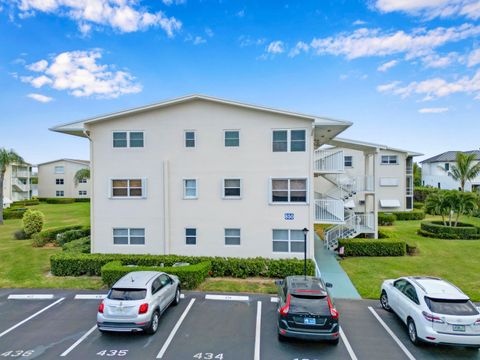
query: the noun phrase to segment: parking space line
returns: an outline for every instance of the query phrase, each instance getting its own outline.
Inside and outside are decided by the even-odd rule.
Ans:
[[[260,360],[260,344],[261,324],[262,303],[261,301],[257,301],[257,305],[256,324],[255,341],[254,360]]]
[[[405,354],[410,360],[416,360],[415,358],[405,346],[394,333],[380,317],[374,309],[370,306],[368,308],[370,311],[383,327],[387,332],[393,339]]]
[[[107,295],[108,294],[79,294],[75,295],[74,299],[81,300],[98,299],[105,299]]]
[[[64,357],[66,356],[82,342],[97,328],[97,325],[95,325],[90,329],[79,339],[71,346],[59,356]]]
[[[249,301],[249,296],[242,296],[226,295],[206,294],[205,297],[205,299],[210,300],[217,300],[244,301]]]
[[[183,294],[180,294],[180,299],[184,299],[185,298],[185,294],[181,293]]]
[[[271,297],[270,300],[272,303],[278,303],[279,302],[279,298],[277,297]]]
[[[49,309],[59,303],[63,301],[66,298],[60,298],[60,299],[54,302],[37,312],[20,322],[1,333],[0,334],[0,338],[7,334],[18,327],[32,319]]]
[[[7,299],[29,300],[36,300],[53,299],[55,295],[51,294],[10,294]]]
[[[157,359],[161,359],[164,355],[175,335],[182,323],[186,317],[196,299],[192,298],[184,311],[172,330],[161,349],[157,355]]]
[[[339,334],[340,332],[340,336],[352,360],[358,360],[358,359],[351,346],[342,328],[340,326]]]

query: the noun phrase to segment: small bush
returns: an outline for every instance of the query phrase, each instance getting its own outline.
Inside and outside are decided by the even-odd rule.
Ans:
[[[406,250],[408,255],[412,256],[418,254],[418,247],[416,243],[411,244],[407,243],[406,246]]]
[[[23,228],[27,236],[30,237],[34,234],[38,233],[42,230],[44,222],[44,215],[41,211],[35,210],[27,210],[24,214],[22,220],[23,224]]]
[[[352,239],[341,239],[339,242],[339,247],[344,247],[344,255],[347,256],[404,256],[406,253],[406,245],[405,241],[397,240],[364,239],[359,239],[356,238]]]
[[[24,217],[23,216],[27,210],[27,208],[7,208],[9,209],[4,209],[3,213],[3,217],[5,220],[10,219],[21,219]]]
[[[73,198],[48,198],[44,201],[49,204],[70,204],[75,202],[75,199]]]
[[[392,226],[395,222],[396,218],[394,214],[390,213],[386,213],[380,212],[378,214],[378,225],[383,226]]]
[[[90,227],[85,227],[85,228],[69,230],[65,231],[66,232],[59,233],[56,235],[55,240],[56,245],[61,246],[74,240],[80,239],[90,235]]]
[[[15,240],[23,240],[28,239],[28,237],[24,230],[22,229],[15,231],[13,235]]]
[[[381,239],[385,239],[390,238],[390,232],[385,231],[381,229],[379,229],[378,232],[378,238]]]
[[[159,271],[178,276],[181,283],[182,288],[187,289],[193,289],[199,286],[210,273],[212,264],[208,261],[206,261],[191,265],[182,267],[147,267],[145,266],[133,267],[124,266],[130,264],[120,261],[114,261],[106,264],[101,268],[101,273],[102,281],[110,287],[111,286],[122,277],[132,271]]]
[[[70,230],[76,230],[81,229],[84,227],[80,225],[75,225],[73,226],[68,226],[50,229],[49,230],[45,230],[39,233],[34,235],[32,238],[34,240],[32,244],[35,247],[41,247],[47,244],[48,243],[54,243],[58,234],[66,232]]]
[[[83,253],[87,254],[90,253],[91,245],[90,236],[87,236],[82,238],[70,241],[71,242],[66,243],[62,246],[62,250],[66,252],[73,253]]]
[[[420,202],[414,201],[413,206],[414,209],[419,210],[423,210],[425,206],[426,205],[422,202]]]
[[[403,221],[419,220],[423,220],[425,217],[425,212],[420,210],[412,210],[414,211],[395,212],[394,215],[396,219],[396,220]]]
[[[414,192],[414,201],[416,202],[420,202],[424,203],[427,197],[436,192],[440,190],[439,189],[431,187],[415,187]]]
[[[33,199],[29,200],[25,200],[13,202],[11,205],[13,207],[17,207],[32,206],[37,205],[40,203],[38,199]]]
[[[480,239],[479,229],[472,225],[471,224],[459,223],[457,227],[444,226],[442,221],[425,221],[421,223],[421,227],[417,234],[427,237],[446,239]]]
[[[90,198],[75,198],[75,202],[90,202]]]

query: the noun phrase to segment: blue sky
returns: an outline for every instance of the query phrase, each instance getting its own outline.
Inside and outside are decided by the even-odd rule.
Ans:
[[[417,151],[430,156],[449,150],[479,149],[480,111],[480,4],[477,0],[442,0],[260,1],[158,0],[154,1],[106,0],[0,0],[0,85],[3,90],[0,100],[0,146],[14,149],[30,162],[37,163],[63,157],[88,159],[88,144],[86,140],[48,131],[49,126],[193,93],[199,93],[290,110],[348,120],[355,124],[341,136]]]

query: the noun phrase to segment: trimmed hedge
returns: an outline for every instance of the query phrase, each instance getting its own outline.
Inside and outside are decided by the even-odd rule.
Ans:
[[[444,226],[442,221],[425,221],[421,223],[421,228],[418,230],[418,234],[425,237],[428,237],[444,239],[469,239],[473,240],[480,239],[480,229],[471,224],[459,223],[457,227]]]
[[[19,208],[13,207],[15,208],[8,208],[3,210],[3,217],[5,220],[12,219],[22,219],[24,214],[28,209],[26,208]]]
[[[392,226],[394,223],[396,219],[395,215],[391,213],[387,213],[379,212],[378,215],[378,225],[383,226]]]
[[[353,238],[355,239],[343,239],[339,240],[339,247],[344,247],[344,256],[404,256],[406,253],[406,245],[405,241],[397,240],[366,239]]]
[[[438,191],[439,191],[439,189],[432,187],[415,187],[414,190],[414,201],[417,202],[425,202],[426,198],[430,195]]]
[[[178,276],[181,283],[182,288],[187,289],[193,289],[199,286],[210,273],[212,264],[208,261],[204,261],[193,265],[176,267],[165,267],[143,266],[133,267],[125,266],[129,263],[121,261],[114,261],[106,264],[101,268],[101,273],[102,281],[110,287],[123,276],[133,271],[161,271],[169,274]]]
[[[44,201],[49,204],[67,204],[74,203],[76,199],[72,198],[48,198]]]
[[[414,201],[413,206],[414,209],[419,210],[423,210],[425,207],[425,203],[423,202]]]
[[[11,205],[13,207],[17,207],[30,206],[39,205],[40,201],[37,199],[33,199],[29,200],[25,200],[13,202]]]
[[[70,230],[76,230],[84,228],[80,225],[75,225],[73,226],[68,226],[56,228],[45,230],[37,234],[32,237],[33,241],[32,245],[35,247],[41,247],[49,243],[56,243],[56,238],[58,234],[66,232]]]
[[[177,262],[187,262],[191,264],[196,264],[206,261],[210,261],[212,265],[210,275],[216,277],[225,277],[227,276],[241,278],[258,276],[262,277],[281,278],[291,275],[299,275],[303,274],[303,260],[293,259],[240,258],[208,257],[201,257],[170,255],[137,255],[115,254],[71,254],[63,252],[54,255],[50,257],[51,270],[52,274],[58,276],[74,276],[91,275],[100,276],[102,266],[113,261],[121,261],[130,265],[149,266],[161,266],[161,264],[168,267]],[[307,274],[311,275],[315,275],[315,266],[312,260],[307,260]]]
[[[75,198],[75,202],[90,202],[90,198]]]
[[[64,232],[56,234],[55,243],[60,246],[64,246],[63,245],[72,241],[86,237],[90,235],[90,227],[84,227],[80,229],[78,229],[68,230]]]
[[[413,211],[395,212],[394,215],[396,219],[396,220],[403,221],[419,220],[423,220],[425,217],[425,212],[420,210],[411,210]]]
[[[87,236],[82,238],[70,241],[71,242],[66,243],[62,246],[62,250],[66,252],[73,253],[83,253],[88,254],[90,253],[91,245],[90,236]]]

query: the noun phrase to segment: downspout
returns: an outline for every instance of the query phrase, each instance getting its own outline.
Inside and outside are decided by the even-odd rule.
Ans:
[[[374,237],[376,239],[378,239],[378,214],[377,193],[377,182],[376,178],[377,156],[378,152],[379,154],[379,150],[378,147],[373,155],[373,196],[374,218],[374,232],[375,230]]]
[[[170,214],[169,191],[169,164],[166,159],[163,163],[163,195],[164,229],[164,254],[166,255],[170,254],[170,246],[171,242],[170,235]]]
[[[89,140],[90,150],[90,206],[90,224],[91,232],[90,230],[91,248],[91,253],[94,253],[95,235],[95,229],[94,222],[95,224],[94,209],[94,188],[93,184],[94,174],[93,167],[94,169],[93,162],[93,142],[87,129],[83,129],[83,133],[88,140]]]
[[[314,255],[315,243],[314,245],[315,238],[314,215],[315,204],[314,189],[315,183],[315,179],[313,171],[313,156],[315,149],[315,123],[313,120],[310,139],[309,150],[309,162],[308,167],[309,181],[309,225],[307,228],[310,230],[308,234],[309,238],[309,243],[311,244],[308,248],[307,258],[314,259]]]

